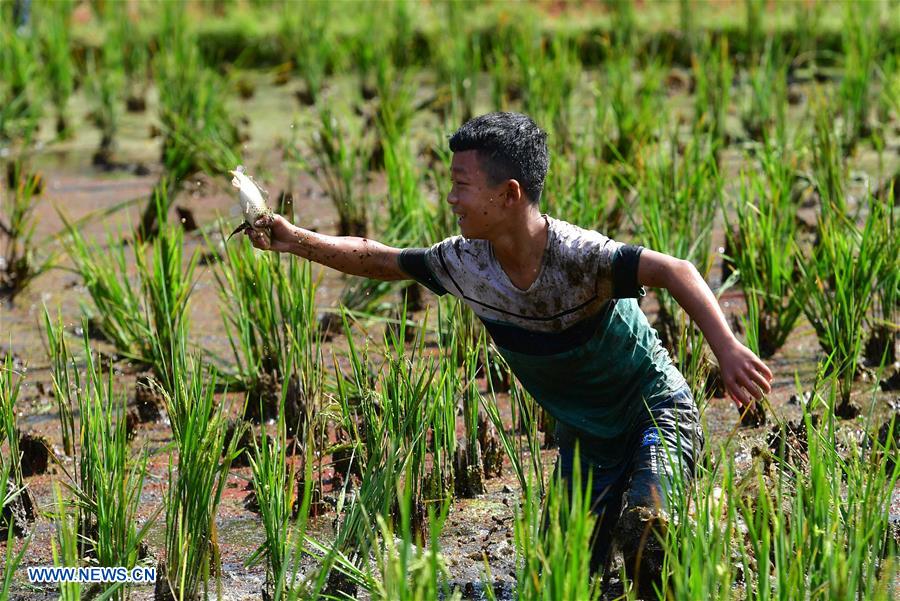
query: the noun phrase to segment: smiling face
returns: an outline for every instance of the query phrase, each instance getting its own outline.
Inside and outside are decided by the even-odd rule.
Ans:
[[[506,213],[511,208],[510,196],[511,180],[502,181],[496,185],[491,185],[485,172],[481,168],[477,150],[454,152],[451,163],[451,174],[452,186],[447,199],[460,227],[463,236],[472,239],[488,239],[497,232],[498,226],[502,226]]]

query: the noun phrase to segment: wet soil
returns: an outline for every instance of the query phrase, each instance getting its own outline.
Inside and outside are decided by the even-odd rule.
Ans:
[[[159,178],[159,139],[149,135],[155,125],[156,95],[151,89],[145,113],[125,113],[112,160],[135,168],[103,170],[91,166],[91,155],[99,147],[99,135],[81,119],[73,119],[74,136],[69,141],[42,146],[30,158],[30,165],[44,175],[45,190],[37,209],[36,239],[47,241],[38,249],[46,253],[55,243],[50,239],[62,229],[61,213],[70,221],[130,200],[134,203],[101,219],[90,219],[79,226],[84,236],[105,240],[107,233],[132,232],[145,200]],[[519,495],[517,482],[497,451],[495,434],[486,426],[478,450],[483,489],[454,502],[439,543],[449,564],[452,581],[471,599],[483,595],[485,559],[489,563],[495,589],[509,594],[515,579],[513,517]],[[61,441],[41,325],[42,307],[47,306],[52,316],[59,311],[75,349],[82,305],[91,303],[86,291],[63,253],[59,267],[40,276],[14,300],[0,303],[0,343],[28,368],[17,408],[20,429],[46,439],[51,450],[60,448]],[[311,131],[312,112],[298,109],[290,86],[274,87],[264,74],[247,74],[257,91],[252,97],[234,101],[234,111],[248,116],[250,139],[243,149],[249,168],[273,192],[292,191],[298,218],[306,227],[328,233],[336,232],[341,224],[333,207],[309,175],[285,169],[282,149],[294,131]],[[221,581],[225,599],[257,599],[265,577],[262,567],[244,567],[244,562],[263,540],[264,532],[258,516],[245,506],[251,470],[237,462],[229,475],[217,517],[222,563]],[[138,521],[139,526],[163,504],[172,436],[164,412],[142,406],[141,380],[126,361],[116,362],[119,386],[132,392],[131,404],[141,415],[141,423],[132,423],[135,449],[145,448],[152,453]],[[784,346],[767,361],[775,375],[769,406],[778,422],[800,423],[801,405],[789,402],[798,380],[803,387],[813,382],[820,353],[812,327],[802,319]],[[53,503],[53,483],[66,479],[60,467],[49,462],[45,472],[26,477],[29,493],[35,501],[37,520],[28,526],[33,539],[14,588],[13,599],[55,599],[54,587],[28,587],[24,582],[24,567],[51,564],[50,541],[54,529],[47,514]],[[208,229],[221,216],[228,231],[239,219],[227,179],[198,175],[189,179],[175,201],[186,224]],[[753,463],[752,448],[772,447],[772,431],[760,424],[738,429],[738,415],[731,400],[712,398],[701,407],[708,445],[716,446],[733,437],[738,470]],[[219,357],[230,358],[231,351],[217,307],[220,301],[211,270],[217,266],[202,264],[191,301],[191,344]],[[838,424],[849,438],[876,429],[900,404],[895,389],[873,392],[870,385],[860,383],[852,398],[863,409],[861,417]],[[323,269],[317,299],[321,311],[334,306],[347,278]],[[424,147],[434,142],[435,116],[422,114],[413,119],[414,142]],[[160,559],[165,542],[162,518],[150,530],[147,540],[150,555]],[[722,295],[719,301],[726,315],[739,315],[744,309],[740,291],[733,289]],[[328,541],[334,516],[323,507],[323,515],[311,519],[311,533]],[[326,362],[336,353],[339,365],[345,368],[343,331],[337,327],[326,351]],[[210,252],[202,236],[197,231],[186,235],[185,252]],[[723,169],[733,175],[740,163],[737,149],[724,152]],[[855,168],[877,173],[871,153],[855,160]],[[499,394],[499,402],[508,428],[512,428],[508,395]],[[152,599],[153,589],[134,588],[132,599]],[[341,86],[356,85],[351,81],[338,82],[331,87],[336,102],[341,102]],[[72,115],[87,112],[84,98],[76,95]],[[642,305],[652,321],[658,307],[651,297]],[[547,472],[556,457],[552,448],[541,453]],[[236,409],[244,398],[234,393],[221,397]],[[724,237],[720,223],[715,231],[714,244],[723,251]],[[505,388],[503,374],[495,374],[494,391]],[[94,340],[99,351],[113,353],[110,344]],[[57,451],[61,464],[71,470],[71,459]],[[900,495],[895,491],[894,515],[900,515]],[[319,492],[324,500],[335,492],[327,485]],[[381,330],[375,324],[368,333],[377,341]],[[213,232],[212,244],[221,248],[222,238]],[[425,294],[424,308],[432,307],[434,300]],[[0,541],[0,556],[5,556],[5,543]],[[673,100],[687,105],[686,96]]]

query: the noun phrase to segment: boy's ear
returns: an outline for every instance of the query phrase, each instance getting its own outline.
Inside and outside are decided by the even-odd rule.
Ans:
[[[505,205],[510,206],[523,199],[524,199],[524,191],[520,183],[515,179],[509,179],[507,182],[505,198]]]

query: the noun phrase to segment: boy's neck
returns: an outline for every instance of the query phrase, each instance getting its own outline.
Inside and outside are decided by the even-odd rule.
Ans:
[[[538,206],[534,205],[524,212],[520,218],[511,220],[508,226],[489,240],[495,257],[512,282],[523,290],[529,288],[539,274],[548,237],[549,222],[540,212]]]

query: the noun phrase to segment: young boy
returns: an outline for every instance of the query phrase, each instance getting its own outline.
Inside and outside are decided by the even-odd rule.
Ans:
[[[712,292],[691,263],[638,246],[621,244],[602,235],[542,214],[538,208],[549,160],[545,133],[527,116],[515,113],[491,113],[467,121],[450,139],[452,188],[447,198],[462,233],[425,249],[397,249],[363,238],[327,236],[296,227],[279,216],[257,223],[270,228],[271,238],[257,231],[246,230],[256,248],[292,253],[349,274],[385,280],[414,279],[441,296],[447,292],[464,300],[482,321],[498,349],[522,385],[557,421],[562,477],[571,475],[575,441],[579,441],[581,459],[592,471],[594,509],[599,518],[591,567],[601,569],[608,557],[614,529],[631,534],[620,541],[629,574],[636,579],[638,569],[657,573],[660,561],[649,526],[661,531],[675,470],[689,480],[704,439],[692,394],[635,300],[646,286],[667,288],[702,331],[718,359],[725,386],[739,406],[746,406],[770,390],[771,373],[764,363],[734,337]]]

